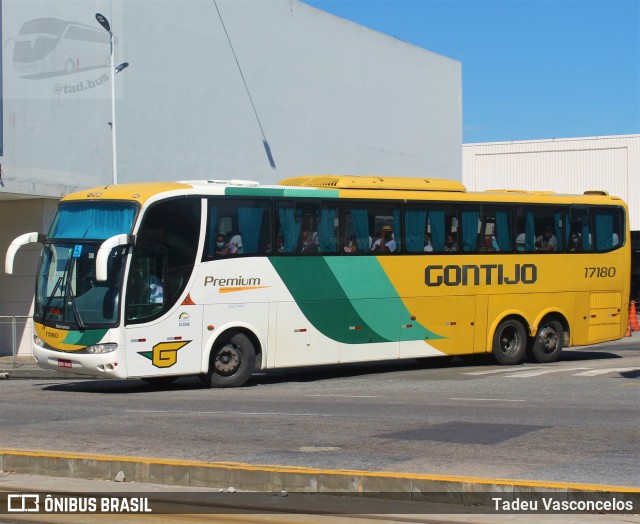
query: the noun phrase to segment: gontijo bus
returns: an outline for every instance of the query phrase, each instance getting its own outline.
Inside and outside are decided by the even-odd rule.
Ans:
[[[43,243],[36,284],[34,317],[34,355],[40,367],[111,378],[140,378],[150,381],[168,381],[183,375],[199,375],[212,387],[240,386],[257,370],[324,364],[490,353],[502,364],[519,364],[527,355],[539,362],[555,362],[564,346],[591,344],[621,338],[626,331],[630,278],[630,245],[626,203],[597,190],[578,195],[509,191],[467,192],[459,182],[434,179],[328,176],[293,177],[270,187],[249,181],[193,181],[112,185],[74,193],[62,198],[47,236],[31,233],[16,238],[7,251],[6,272],[11,274],[16,251],[27,242]]]

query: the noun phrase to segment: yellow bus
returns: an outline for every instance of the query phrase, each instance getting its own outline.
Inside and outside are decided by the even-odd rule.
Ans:
[[[595,190],[581,195],[561,195],[548,192],[492,191],[471,194],[458,182],[436,179],[340,176],[328,175],[290,178],[270,187],[244,180],[213,180],[113,185],[75,193],[62,198],[48,234],[29,233],[16,239],[7,251],[6,272],[11,273],[17,249],[28,242],[43,242],[35,293],[33,354],[41,367],[109,378],[139,378],[149,381],[170,381],[179,376],[198,375],[212,388],[244,385],[254,371],[301,366],[491,353],[500,364],[515,365],[527,358],[543,363],[558,360],[563,347],[598,343],[623,337],[627,328],[630,279],[630,238],[626,204],[620,199]]]

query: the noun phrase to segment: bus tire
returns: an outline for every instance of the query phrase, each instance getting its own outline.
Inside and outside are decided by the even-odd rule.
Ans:
[[[501,322],[494,333],[492,351],[494,357],[501,365],[515,365],[520,363],[525,356],[527,343],[527,337],[525,329],[521,322],[515,319],[508,319]]]
[[[254,371],[256,356],[254,346],[246,335],[236,332],[222,337],[213,348],[210,359],[209,370],[206,376],[206,383],[213,388],[224,388],[241,386],[246,382]]]
[[[544,322],[539,328],[533,341],[531,348],[531,355],[538,363],[548,363],[557,361],[562,350],[564,339],[564,332],[562,324],[556,320],[550,320]]]

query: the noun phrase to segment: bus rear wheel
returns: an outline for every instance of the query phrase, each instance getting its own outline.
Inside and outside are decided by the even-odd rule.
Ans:
[[[550,320],[542,324],[539,328],[533,341],[531,348],[531,355],[538,363],[548,363],[557,361],[562,350],[564,338],[564,331],[562,325],[557,320]]]
[[[525,329],[520,321],[513,319],[508,319],[501,322],[498,326],[494,334],[493,341],[492,353],[495,359],[502,365],[515,365],[520,363],[523,359],[526,352],[526,346],[527,338]]]
[[[248,380],[254,370],[256,355],[253,345],[248,337],[242,333],[236,333],[223,338],[215,345],[211,355],[209,367],[205,382],[211,387],[216,388],[224,388],[241,386]]]

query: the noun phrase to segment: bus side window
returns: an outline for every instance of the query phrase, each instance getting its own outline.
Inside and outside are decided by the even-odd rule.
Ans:
[[[333,253],[338,253],[339,247],[338,237],[339,225],[338,210],[337,203],[331,203],[327,204],[321,204],[320,207],[317,225],[317,238],[319,251],[324,254]]]
[[[483,204],[480,208],[480,213],[479,217],[480,223],[480,237],[481,243],[478,249],[481,252],[512,252],[512,245],[513,235],[511,231],[511,206],[496,206]]]
[[[403,251],[403,245],[401,231],[401,212],[399,203],[383,202],[344,202],[342,209],[344,219],[342,232],[343,244],[343,252],[349,254],[357,253],[374,255],[387,254],[396,254]]]
[[[277,252],[281,254],[295,254],[297,249],[302,230],[302,224],[300,219],[297,214],[295,203],[291,201],[285,202],[277,202],[275,209],[275,226],[277,237],[283,240],[277,248]]]
[[[426,208],[422,206],[406,206],[404,213],[405,235],[405,247],[407,253],[422,253],[428,251],[427,247],[430,247],[429,251],[434,251],[430,237],[427,241],[428,216],[428,212]]]
[[[462,206],[462,225],[461,229],[462,237],[462,252],[473,252],[477,251],[480,225],[480,211],[478,206]]]
[[[571,238],[577,238],[577,245],[573,247],[573,251],[586,252],[590,252],[592,243],[589,215],[589,210],[586,208],[573,207],[570,212],[569,239],[569,250],[572,250],[571,242]]]
[[[521,252],[546,251],[561,252],[569,239],[569,234],[567,230],[567,224],[569,220],[566,209],[558,206],[538,205],[540,206],[521,206],[516,208],[516,217],[515,241],[516,251]]]
[[[233,199],[209,198],[208,206],[207,234],[205,248],[203,252],[203,260],[211,260],[222,257],[246,255],[262,255],[271,251],[271,217],[270,202],[265,199]]]
[[[620,246],[622,237],[622,227],[621,210],[616,208],[612,209],[603,207],[592,207],[591,212],[594,218],[595,238],[594,249],[600,252],[610,250]]]
[[[447,251],[457,251],[456,235],[457,225],[457,215],[455,206],[427,203],[406,204],[404,215],[404,228],[405,232],[404,245],[407,253],[441,253]],[[449,244],[446,240],[451,237]]]

